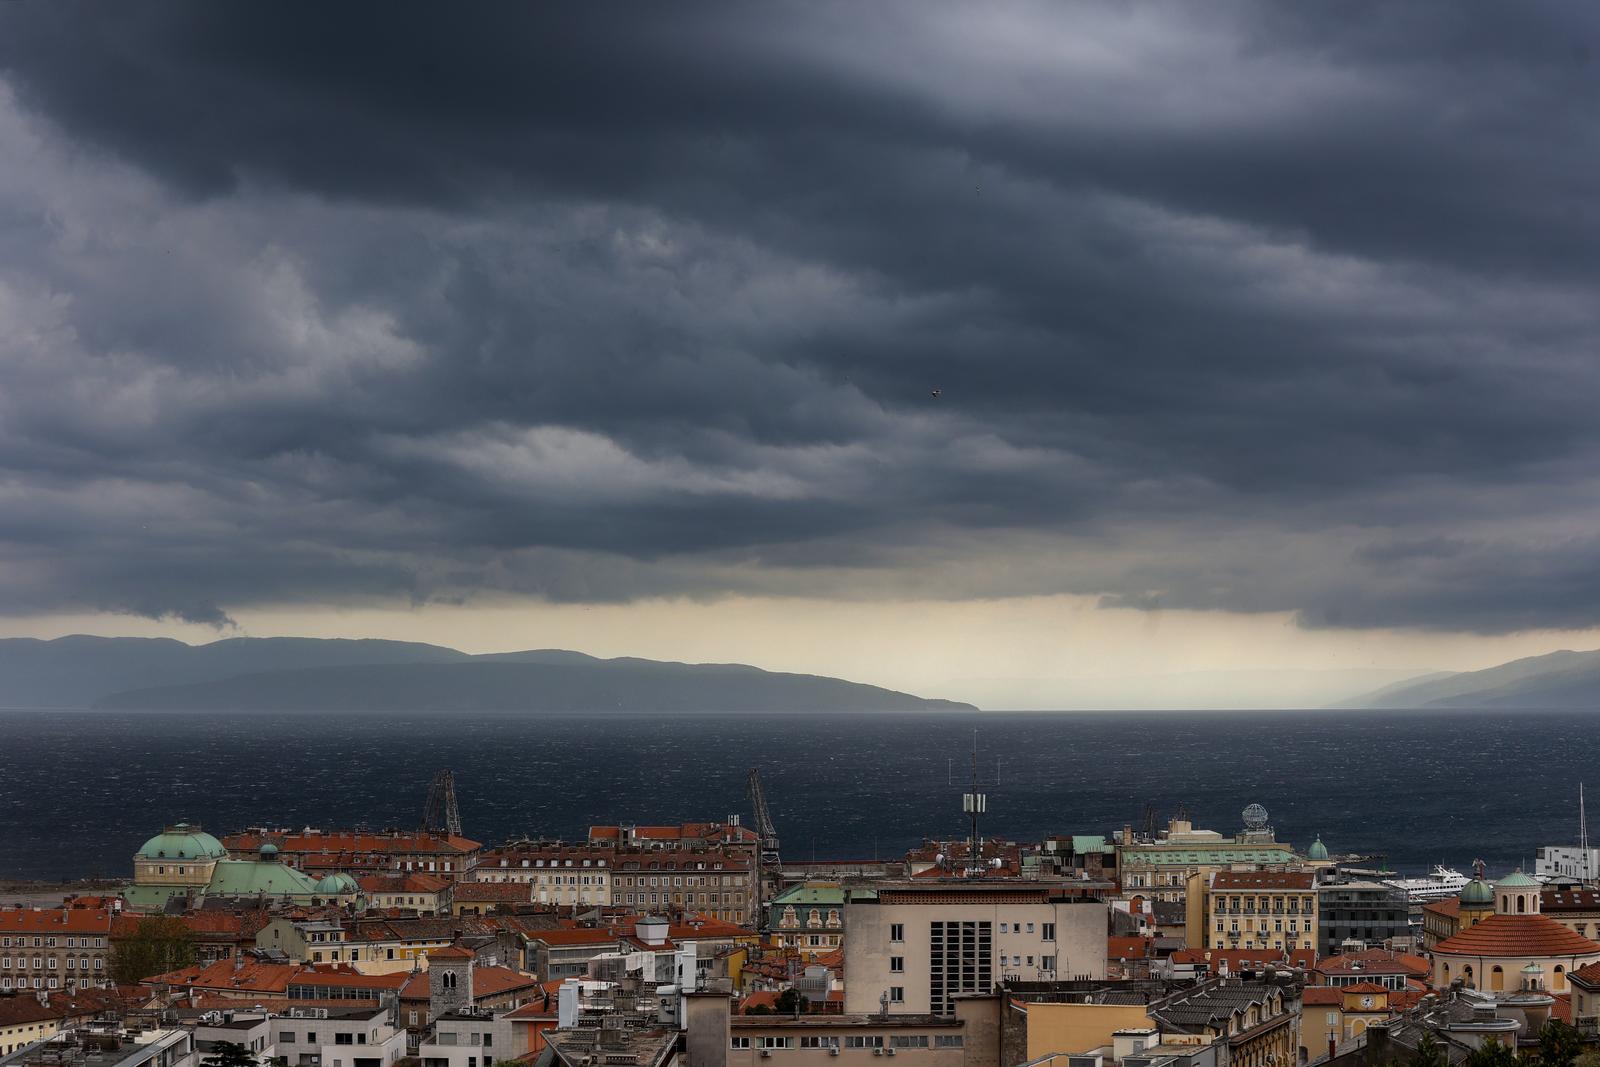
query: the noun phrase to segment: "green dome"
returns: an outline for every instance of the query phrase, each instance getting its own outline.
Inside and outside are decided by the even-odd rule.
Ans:
[[[1315,861],[1325,861],[1330,857],[1327,849],[1321,841],[1320,834],[1309,848],[1307,854],[1309,859]]]
[[[259,856],[265,858],[274,857],[278,855],[280,850],[276,845],[270,842],[265,842],[260,847],[258,851]]]
[[[168,827],[160,834],[150,839],[142,846],[137,855],[146,859],[164,859],[197,860],[218,859],[226,856],[226,850],[215,837],[202,831],[198,825],[180,823]]]
[[[1500,889],[1513,889],[1540,888],[1540,883],[1518,870],[1497,882],[1495,888]]]
[[[1480,878],[1475,878],[1464,887],[1459,896],[1460,903],[1468,905],[1492,905],[1494,898],[1493,887]]]
[[[253,860],[224,860],[219,860],[206,890],[206,896],[229,897],[268,896],[311,896],[317,894],[317,882],[299,870],[282,863]]]
[[[325,876],[316,883],[315,890],[318,894],[325,896],[336,896],[356,892],[359,887],[355,881],[350,875],[343,873],[335,873]]]

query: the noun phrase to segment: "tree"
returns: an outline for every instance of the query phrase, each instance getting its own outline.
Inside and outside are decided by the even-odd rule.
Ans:
[[[1538,1057],[1541,1067],[1573,1067],[1575,1061],[1583,1050],[1580,1036],[1575,1028],[1560,1021],[1552,1019],[1543,1026],[1539,1033],[1539,1048]]]
[[[1416,1051],[1409,1062],[1409,1067],[1448,1067],[1447,1056],[1431,1031],[1425,1030],[1418,1043]]]
[[[805,1012],[807,1007],[805,997],[798,990],[791,987],[780,992],[775,1003],[775,1013],[791,1015]]]
[[[1518,1067],[1518,1057],[1513,1049],[1490,1037],[1479,1047],[1471,1052],[1465,1061],[1466,1067]]]
[[[140,919],[135,931],[127,937],[113,940],[110,958],[110,974],[115,983],[131,985],[150,977],[188,966],[196,960],[192,932],[180,919],[164,916],[151,916]]]
[[[217,1042],[212,1050],[202,1061],[202,1067],[256,1067],[257,1061],[253,1054],[242,1044],[230,1042]]]

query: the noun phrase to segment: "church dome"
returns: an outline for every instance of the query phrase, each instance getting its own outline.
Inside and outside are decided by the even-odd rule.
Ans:
[[[226,857],[226,850],[215,837],[202,831],[198,825],[179,823],[165,828],[163,832],[148,840],[139,850],[138,857],[147,859],[209,860]]]
[[[1309,859],[1315,861],[1326,861],[1330,857],[1327,849],[1320,839],[1320,834],[1309,848],[1307,854]]]
[[[1540,887],[1540,883],[1525,874],[1520,869],[1497,881],[1495,889],[1536,889]]]
[[[1489,906],[1493,904],[1494,898],[1493,887],[1481,878],[1475,878],[1464,887],[1459,896],[1460,903],[1467,905]]]
[[[316,883],[315,890],[320,896],[337,896],[358,891],[358,885],[350,875],[343,873],[334,873],[323,877]]]
[[[280,850],[276,845],[270,842],[264,842],[259,849],[259,857],[264,860],[269,860],[277,856]]]

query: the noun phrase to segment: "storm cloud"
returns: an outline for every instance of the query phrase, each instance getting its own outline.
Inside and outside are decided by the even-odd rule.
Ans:
[[[949,598],[1078,593],[1117,607],[1297,613],[1303,626],[1499,631],[1600,625],[1600,299],[1597,11],[1588,5],[496,5],[449,17],[437,5],[155,4],[135,8],[52,3],[0,7],[0,610],[13,614],[99,609],[220,624],[246,605],[453,601],[507,595],[586,603],[731,594]]]

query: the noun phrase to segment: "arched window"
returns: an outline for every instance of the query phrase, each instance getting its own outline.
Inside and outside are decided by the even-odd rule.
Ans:
[[[1563,990],[1566,986],[1564,966],[1558,964],[1553,967],[1552,990],[1557,991]]]
[[[1525,913],[1526,909],[1526,896],[1522,894],[1518,894],[1517,899],[1517,912],[1520,914]]]
[[[1451,969],[1449,963],[1444,963],[1442,966],[1442,984],[1448,985],[1451,980]]]
[[[1502,991],[1504,988],[1504,973],[1501,966],[1495,965],[1491,971],[1489,987],[1491,991]]]
[[[1471,964],[1463,967],[1462,975],[1465,986],[1469,988],[1475,988],[1475,979],[1474,970]]]

